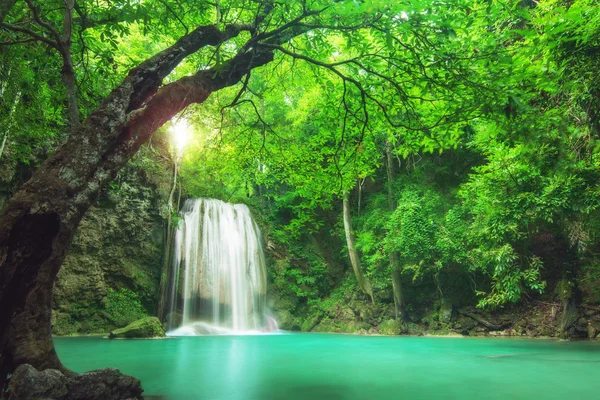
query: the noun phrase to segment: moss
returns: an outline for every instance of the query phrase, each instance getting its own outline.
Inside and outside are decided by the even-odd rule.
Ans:
[[[105,317],[113,322],[118,326],[124,326],[133,321],[138,320],[147,316],[138,298],[137,294],[127,289],[122,289],[118,291],[109,288],[105,304]]]
[[[142,338],[165,337],[166,335],[161,323],[159,319],[155,317],[148,317],[133,322],[123,328],[112,331],[109,336],[111,338]]]

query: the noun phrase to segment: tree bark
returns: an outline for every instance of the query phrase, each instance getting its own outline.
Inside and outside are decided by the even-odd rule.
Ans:
[[[374,304],[374,298],[372,286],[368,280],[364,275],[358,254],[355,249],[354,242],[354,236],[352,230],[349,199],[348,194],[344,192],[343,203],[343,218],[347,245],[350,261],[360,288],[365,294],[369,295],[373,304]]]
[[[159,88],[163,79],[187,56],[206,46],[217,45],[238,34],[241,29],[233,26],[222,32],[212,26],[203,26],[183,37],[173,45],[134,68],[124,80],[86,120],[78,131],[51,157],[47,160],[7,203],[0,216],[0,389],[5,386],[7,375],[22,363],[28,363],[38,369],[55,368],[65,370],[56,355],[51,336],[51,296],[55,279],[80,221],[101,190],[149,137],[161,126],[189,104],[203,102],[213,92],[236,83],[252,69],[270,62],[273,58],[272,52],[264,50],[241,53],[222,65],[217,69],[207,69]]]
[[[401,273],[399,262],[399,256],[397,251],[391,251],[389,254],[389,260],[392,271],[392,284],[396,318],[404,319],[404,295],[402,286]],[[393,156],[390,142],[386,142],[386,163],[388,208],[392,213],[396,208],[396,203],[394,199],[393,188],[392,186],[394,178]]]

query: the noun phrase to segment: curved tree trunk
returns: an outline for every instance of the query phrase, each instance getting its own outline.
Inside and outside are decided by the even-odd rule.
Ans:
[[[392,270],[392,284],[396,318],[402,319],[404,316],[404,295],[402,285],[401,274],[399,262],[398,252],[394,251],[390,251],[389,258],[390,266]],[[396,204],[394,200],[392,184],[394,179],[393,156],[390,142],[386,142],[386,163],[388,199],[388,209],[392,212],[396,209]]]
[[[117,172],[154,132],[177,113],[191,103],[202,103],[212,92],[236,83],[253,68],[268,63],[274,57],[270,51],[242,53],[221,65],[219,69],[207,69],[159,88],[164,77],[187,56],[208,45],[216,45],[238,34],[241,30],[231,26],[222,33],[213,26],[198,28],[167,49],[134,68],[125,79],[87,119],[74,136],[39,168],[32,177],[7,203],[0,216],[0,394],[8,374],[21,363],[28,363],[38,369],[55,368],[64,370],[56,354],[51,337],[51,299],[54,282],[79,223],[104,186],[113,179]]]
[[[369,295],[373,304],[374,304],[374,298],[372,286],[368,280],[364,275],[358,254],[355,249],[354,242],[354,236],[352,230],[349,199],[347,193],[344,193],[343,202],[343,217],[347,246],[350,260],[357,280],[360,288],[365,294]]]

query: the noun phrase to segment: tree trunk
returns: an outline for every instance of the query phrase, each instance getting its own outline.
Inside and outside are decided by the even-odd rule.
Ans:
[[[368,280],[364,275],[360,262],[360,259],[354,245],[354,237],[352,229],[349,200],[348,194],[344,192],[343,203],[343,218],[347,245],[350,261],[360,288],[365,294],[369,295],[373,304],[374,304],[374,299],[372,286]]]
[[[7,375],[22,363],[28,363],[38,369],[55,368],[64,370],[56,354],[51,337],[51,299],[54,282],[79,223],[104,186],[113,179],[117,172],[152,134],[178,112],[190,104],[203,102],[212,92],[236,83],[252,69],[270,62],[274,58],[271,51],[257,51],[239,54],[220,66],[218,70],[207,69],[159,88],[164,77],[187,56],[206,46],[219,44],[238,34],[241,30],[233,27],[222,32],[211,26],[197,28],[170,47],[134,68],[125,79],[87,119],[81,127],[54,155],[44,162],[31,178],[7,203],[0,216],[0,390],[5,386]]]
[[[3,137],[2,142],[0,145],[0,161],[2,158],[3,152],[11,131],[14,119],[14,115],[22,93],[18,91],[14,98],[13,103],[9,112],[6,124],[5,133]],[[4,91],[2,90],[2,96]]]
[[[392,271],[392,284],[396,318],[404,319],[404,295],[402,285],[401,275],[398,252],[392,250],[389,254],[389,260]],[[396,205],[393,194],[393,188],[392,186],[394,178],[393,156],[390,142],[386,142],[386,157],[387,185],[388,209],[392,212],[396,209]]]
[[[68,107],[68,116],[71,135],[78,131],[81,122],[80,119],[78,106],[77,87],[76,75],[74,70],[71,52],[72,42],[72,21],[74,5],[74,0],[65,0],[65,9],[63,15],[63,33],[61,41],[63,63],[62,72],[62,78],[66,88]]]

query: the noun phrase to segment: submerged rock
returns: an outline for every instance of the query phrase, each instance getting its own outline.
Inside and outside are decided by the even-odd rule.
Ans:
[[[131,376],[123,374],[118,370],[111,368],[92,371],[82,374],[78,374],[68,378],[59,371],[54,369],[39,371],[28,364],[22,364],[14,372],[9,384],[9,400],[126,400],[142,399],[141,395],[143,391],[139,380]]]
[[[165,337],[166,335],[162,325],[159,319],[155,317],[148,317],[133,322],[125,327],[110,332],[109,338],[144,338]]]

